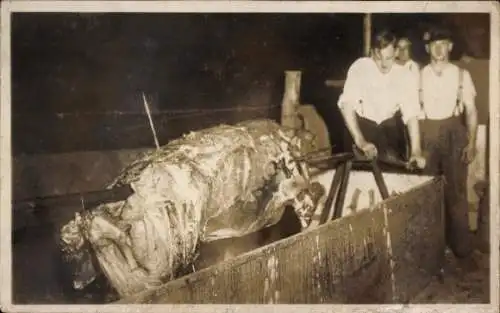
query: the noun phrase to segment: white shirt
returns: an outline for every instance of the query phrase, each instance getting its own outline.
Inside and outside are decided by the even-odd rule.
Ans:
[[[414,79],[416,79],[417,84],[418,82],[419,77],[420,73],[420,69],[419,64],[414,61],[410,59],[402,66],[405,68],[414,76]]]
[[[400,109],[402,113],[403,121],[406,124],[409,119],[418,116],[420,109],[418,94],[418,88],[415,88],[414,78],[406,68],[394,63],[389,73],[382,73],[378,68],[374,60],[368,57],[362,57],[355,61],[349,68],[343,91],[338,100],[338,106],[341,108],[346,105],[353,105],[357,114],[363,117],[371,120],[379,124],[385,120],[391,117]]]
[[[414,73],[418,73],[420,69],[418,63],[410,59],[403,65],[401,65],[410,71]]]
[[[429,119],[445,119],[453,116],[457,104],[459,89],[459,68],[456,64],[449,63],[443,70],[440,76],[435,72],[430,65],[425,66],[421,72],[422,78],[422,101],[425,114]],[[476,90],[474,84],[468,71],[463,68],[462,93],[462,102],[470,104],[475,102]],[[425,117],[421,113],[420,118]]]
[[[414,86],[411,88],[416,88],[418,93],[419,87],[420,89],[419,83],[420,85],[419,79],[420,81],[420,68],[419,64],[414,61],[410,59],[403,65],[402,66],[410,72],[412,76],[412,81],[409,86]]]

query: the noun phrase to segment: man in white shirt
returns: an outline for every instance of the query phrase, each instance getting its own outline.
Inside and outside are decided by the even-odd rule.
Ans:
[[[473,238],[469,226],[467,194],[467,166],[474,159],[475,155],[477,124],[477,111],[475,105],[476,89],[468,71],[450,63],[449,56],[453,46],[451,35],[448,30],[436,28],[427,33],[426,49],[430,56],[430,63],[421,70],[421,127],[424,152],[427,158],[426,172],[433,175],[443,175],[445,180],[446,233],[447,243],[455,255],[460,258],[469,256],[473,249]]]
[[[384,30],[373,35],[371,57],[362,57],[356,60],[349,68],[343,91],[338,100],[338,104],[354,143],[369,158],[377,157],[382,158],[404,147],[404,128],[397,125],[401,122],[407,126],[411,144],[411,153],[407,161],[414,163],[422,169],[425,165],[425,160],[422,156],[421,151],[418,117],[420,108],[418,101],[418,89],[410,87],[413,83],[413,79],[410,73],[402,66],[394,63],[396,38],[390,31]]]

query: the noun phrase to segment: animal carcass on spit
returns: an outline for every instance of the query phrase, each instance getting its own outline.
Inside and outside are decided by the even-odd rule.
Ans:
[[[95,278],[96,272],[91,261],[94,252],[102,271],[121,297],[127,296],[175,278],[178,270],[191,264],[196,259],[198,243],[245,235],[278,223],[287,204],[293,207],[303,227],[307,227],[316,208],[323,205],[326,193],[321,184],[310,181],[305,163],[294,160],[300,153],[304,142],[296,131],[290,131],[269,120],[252,120],[231,126],[221,125],[188,134],[166,145],[131,164],[108,188],[129,184],[134,192],[124,201],[105,204],[76,214],[75,218],[62,228],[61,233],[63,255],[73,266],[73,286],[81,290]]]

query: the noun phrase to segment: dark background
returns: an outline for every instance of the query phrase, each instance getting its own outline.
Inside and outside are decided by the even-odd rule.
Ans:
[[[329,126],[333,144],[339,145],[343,124],[334,105],[340,90],[325,87],[324,79],[344,79],[349,65],[363,54],[363,14],[213,14],[177,13],[117,14],[113,13],[91,14],[65,13],[13,13],[12,18],[12,141],[13,155],[149,147],[154,144],[140,93],[146,93],[154,114],[154,119],[161,145],[188,131],[224,122],[231,123],[250,118],[268,117],[279,119],[285,69],[303,70],[301,102],[315,105]],[[489,58],[489,16],[484,14],[377,14],[372,17],[375,30],[386,24],[400,32],[407,33],[415,40],[414,56],[421,63],[426,63],[426,55],[419,40],[428,25],[439,23],[450,27],[456,34],[456,47],[452,57],[457,59],[465,52],[477,58]],[[254,106],[255,110],[219,111],[214,109]],[[193,110],[198,113],[188,116],[178,110]]]

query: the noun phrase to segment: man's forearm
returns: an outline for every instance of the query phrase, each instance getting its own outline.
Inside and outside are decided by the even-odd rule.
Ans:
[[[418,119],[416,117],[412,118],[407,122],[407,126],[410,139],[411,147],[411,151],[412,155],[417,155],[421,154],[421,141],[420,136],[419,123]]]
[[[476,145],[477,131],[478,125],[477,112],[475,108],[476,107],[472,108],[467,108],[466,113],[466,121],[468,133],[468,140],[469,144]]]
[[[342,115],[345,121],[347,127],[353,139],[355,144],[358,145],[359,143],[364,141],[364,137],[359,126],[355,109],[348,105],[345,105],[341,110]]]

